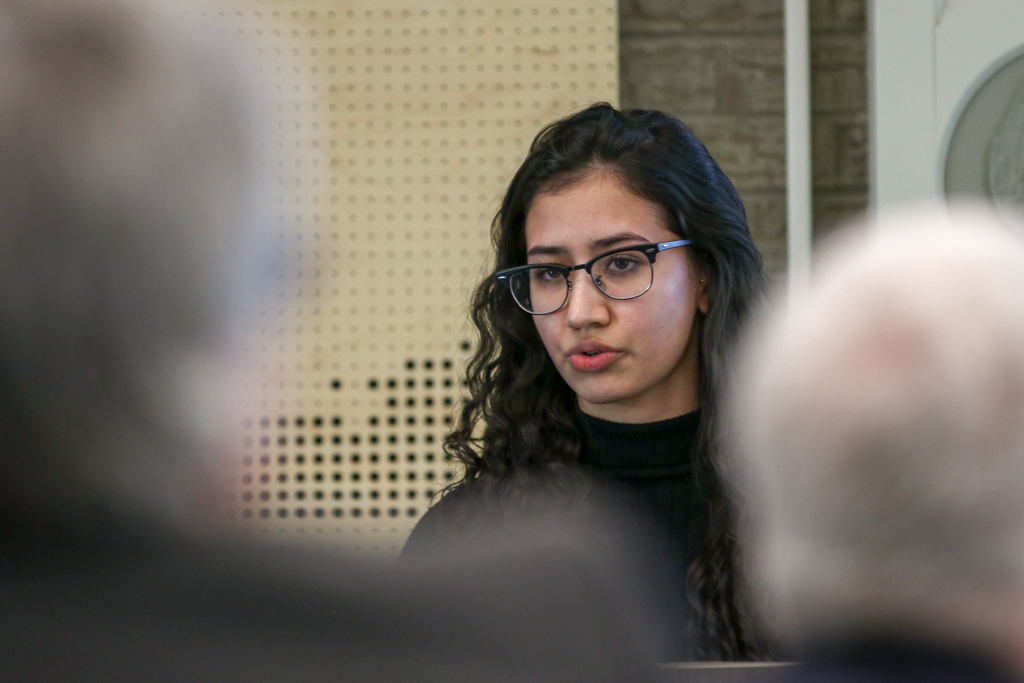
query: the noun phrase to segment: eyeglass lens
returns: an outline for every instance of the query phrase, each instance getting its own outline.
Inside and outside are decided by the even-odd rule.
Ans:
[[[594,283],[602,293],[614,299],[628,299],[640,296],[649,289],[653,281],[653,267],[648,258],[639,251],[615,253],[595,261],[591,269],[591,276]],[[526,311],[536,314],[552,313],[562,307],[568,297],[569,289],[567,278],[563,270],[549,267],[539,266],[515,274],[510,279],[511,290],[518,304]]]

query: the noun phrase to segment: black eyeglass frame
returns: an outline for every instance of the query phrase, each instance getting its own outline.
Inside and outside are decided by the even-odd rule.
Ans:
[[[648,259],[651,265],[655,263],[658,253],[670,249],[691,245],[691,240],[684,239],[665,242],[632,245],[615,249],[599,254],[585,263],[572,266],[565,266],[558,264],[530,264],[497,271],[494,276],[500,284],[507,288],[520,309],[531,315],[548,315],[563,309],[572,287],[572,283],[568,276],[573,272],[582,269],[587,272],[598,291],[607,297],[614,300],[629,300],[637,298],[648,292],[653,285],[653,278],[644,291],[633,296],[620,298],[612,296],[602,290],[594,279],[592,268],[597,261],[617,253],[637,251],[643,253]],[[511,277],[519,273],[538,268],[545,268],[560,271],[565,278],[567,284],[566,295],[561,305],[553,310],[541,313],[530,311],[520,304],[511,288]]]

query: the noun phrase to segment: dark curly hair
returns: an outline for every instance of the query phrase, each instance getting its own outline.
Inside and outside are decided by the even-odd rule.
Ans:
[[[664,208],[672,231],[691,241],[691,253],[704,269],[710,301],[707,314],[701,319],[699,389],[702,413],[695,450],[701,490],[709,508],[710,529],[687,578],[700,621],[697,642],[702,644],[701,657],[734,661],[758,656],[743,609],[738,608],[733,511],[718,470],[720,391],[740,322],[764,290],[762,261],[749,233],[744,206],[735,188],[694,134],[680,120],[659,111],[621,111],[601,102],[542,129],[511,182],[491,229],[498,270],[526,263],[525,219],[536,195],[563,189],[597,171],[614,172],[632,192]],[[476,288],[470,314],[479,334],[479,343],[467,369],[468,398],[456,427],[446,441],[444,450],[466,466],[463,479],[452,487],[474,492],[473,499],[494,510],[525,506],[538,482],[562,504],[584,506],[588,493],[587,477],[577,465],[584,444],[576,416],[576,397],[554,366],[530,317],[519,310],[507,290],[489,276]]]

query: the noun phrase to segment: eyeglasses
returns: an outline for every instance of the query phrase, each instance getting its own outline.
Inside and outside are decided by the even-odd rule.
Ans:
[[[611,299],[620,300],[634,299],[646,293],[653,285],[653,267],[657,254],[666,250],[689,245],[691,240],[678,240],[669,242],[641,244],[620,248],[603,253],[583,264],[568,266],[553,264],[533,264],[506,269],[494,274],[498,282],[509,288],[516,303],[526,312],[532,315],[544,315],[554,313],[562,308],[568,299],[572,286],[569,276],[573,271],[585,269],[600,292]]]

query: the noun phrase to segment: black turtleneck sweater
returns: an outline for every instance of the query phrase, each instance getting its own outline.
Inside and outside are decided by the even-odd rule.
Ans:
[[[693,447],[700,420],[700,410],[679,417],[653,423],[629,424],[610,422],[580,413],[579,418],[585,445],[581,463],[594,477],[596,481],[605,483],[629,497],[639,511],[649,514],[651,520],[666,531],[681,552],[690,555],[703,538],[703,530],[706,525],[706,507],[698,498],[694,466]]]
[[[694,659],[693,638],[693,610],[688,600],[687,573],[705,536],[708,524],[707,506],[699,494],[692,450],[700,420],[700,410],[682,416],[654,423],[628,424],[610,422],[579,413],[578,418],[585,445],[580,464],[593,478],[598,496],[608,496],[616,506],[626,505],[635,515],[630,531],[633,552],[648,565],[655,578],[658,597],[672,623],[675,636],[668,658],[679,661]],[[467,503],[466,491],[457,489],[428,511],[415,528],[402,555],[417,555],[439,545],[445,534],[442,518],[446,509]]]
[[[579,419],[585,443],[585,450],[581,462],[606,494],[614,496],[618,504],[625,504],[636,514],[634,538],[636,552],[648,562],[657,582],[655,589],[673,625],[675,641],[668,656],[677,661],[695,658],[693,639],[702,636],[694,632],[694,611],[689,600],[687,575],[705,537],[708,524],[707,506],[698,489],[693,448],[700,420],[700,411],[695,411],[676,418],[647,424],[627,424],[610,422],[582,414]]]

